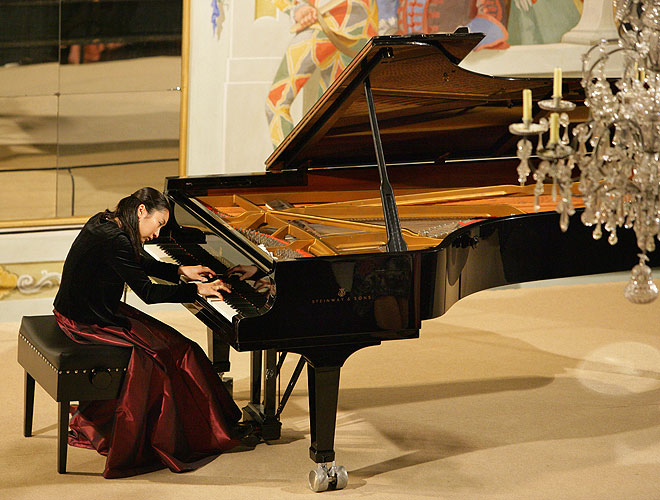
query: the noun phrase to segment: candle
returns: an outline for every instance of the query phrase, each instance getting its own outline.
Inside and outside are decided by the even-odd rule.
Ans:
[[[525,89],[522,91],[523,99],[523,109],[522,118],[524,123],[528,123],[531,122],[532,93],[530,89]]]
[[[554,69],[553,92],[553,98],[562,98],[562,72],[561,68],[556,68]]]
[[[555,144],[559,142],[559,113],[552,113],[550,116],[550,135],[548,145]]]

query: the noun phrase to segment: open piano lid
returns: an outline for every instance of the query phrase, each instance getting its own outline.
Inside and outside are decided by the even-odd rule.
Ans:
[[[364,85],[366,77],[370,79],[385,157],[387,164],[409,162],[437,162],[449,159],[488,158],[514,155],[516,138],[508,132],[508,124],[521,121],[522,88],[531,88],[534,100],[548,98],[552,95],[552,79],[515,79],[487,76],[460,68],[458,64],[483,38],[482,34],[455,33],[447,34],[373,37],[266,161],[267,170],[271,171],[340,166],[373,165],[376,161]],[[579,100],[580,87],[571,89],[564,84],[564,100]]]

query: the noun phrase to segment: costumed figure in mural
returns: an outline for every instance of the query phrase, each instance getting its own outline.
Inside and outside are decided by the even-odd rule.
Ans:
[[[293,100],[316,70],[320,70],[320,80],[319,97],[329,86],[370,38],[378,34],[378,18],[376,0],[273,0],[274,5],[285,12],[291,13],[296,23],[292,30],[295,34],[288,46],[275,76],[267,97],[266,110],[271,140],[276,148],[294,127],[290,109]]]
[[[560,42],[562,35],[577,25],[580,19],[583,4],[583,0],[513,0],[508,22],[509,40],[510,45],[520,45],[554,43]]]
[[[486,48],[493,49],[504,49],[509,47],[507,42],[508,32],[506,27],[508,20],[510,0],[399,0],[398,15],[399,32],[403,34],[412,33],[432,33],[453,32],[458,26],[467,26],[471,32],[482,32],[486,35],[475,50]]]

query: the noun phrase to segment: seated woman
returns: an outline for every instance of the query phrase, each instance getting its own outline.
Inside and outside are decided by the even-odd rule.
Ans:
[[[169,218],[169,202],[163,194],[152,188],[143,188],[120,201],[114,211],[107,210],[91,217],[75,240],[65,261],[60,288],[54,302],[54,312],[61,329],[75,341],[82,343],[102,343],[133,347],[133,352],[118,400],[80,402],[70,422],[69,445],[95,449],[107,456],[104,477],[115,478],[135,475],[167,467],[174,472],[193,470],[209,462],[221,453],[239,444],[238,435],[240,412],[201,348],[169,326],[120,301],[126,284],[146,303],[193,302],[198,295],[221,298],[221,293],[230,293],[230,288],[219,279],[207,282],[189,283],[179,282],[180,275],[192,280],[204,280],[213,276],[212,269],[202,266],[179,266],[144,257],[140,251],[145,242],[157,237]],[[154,284],[148,276],[160,278],[175,284]]]

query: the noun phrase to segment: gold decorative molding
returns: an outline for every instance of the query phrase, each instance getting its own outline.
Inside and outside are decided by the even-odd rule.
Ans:
[[[13,290],[17,287],[18,280],[18,276],[6,270],[0,265],[0,300],[9,294]]]
[[[72,217],[58,218],[36,219],[13,220],[7,221],[0,221],[0,229],[13,228],[39,227],[62,226],[70,225],[72,226],[84,224],[89,218],[89,216],[83,217]]]
[[[63,266],[64,262],[31,262],[33,263],[3,264],[0,268],[0,301],[22,300],[26,299],[54,297],[60,285]]]
[[[179,144],[179,177],[185,177],[187,170],[187,145],[188,123],[188,102],[189,80],[190,48],[190,11],[191,5],[190,0],[183,0],[182,13],[181,63],[180,102],[180,121]]]

